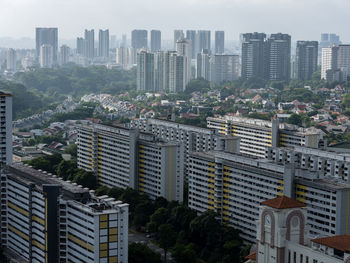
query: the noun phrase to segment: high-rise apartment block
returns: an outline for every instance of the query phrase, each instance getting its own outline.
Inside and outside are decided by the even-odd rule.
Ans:
[[[54,55],[53,48],[51,45],[45,44],[40,47],[40,67],[43,68],[52,68],[54,63]]]
[[[176,53],[170,53],[169,60],[169,92],[172,93],[182,92],[185,91],[187,78],[186,73],[187,63],[186,59],[182,56],[175,52]]]
[[[207,30],[198,30],[197,35],[198,44],[198,48],[197,52],[202,52],[202,50],[208,49],[206,50],[211,50],[211,32]]]
[[[176,42],[176,48],[177,54],[183,57],[184,63],[184,74],[183,72],[184,78],[184,83],[185,87],[190,81],[192,76],[192,65],[191,60],[192,62],[192,56],[191,52],[192,50],[190,41],[186,39],[181,39]]]
[[[148,36],[147,30],[133,30],[131,36],[131,46],[135,49],[147,49],[148,46],[147,41],[148,43],[148,39],[147,34]]]
[[[170,71],[170,55],[176,51],[160,51],[156,53],[155,54],[155,70],[154,68],[155,76],[155,91],[164,91],[168,92],[169,91]]]
[[[60,65],[64,65],[68,63],[69,62],[70,48],[66,45],[62,45],[59,50],[59,61],[58,61]]]
[[[128,262],[128,205],[107,196],[96,197],[86,188],[72,184],[45,172],[37,171],[30,167],[18,164],[3,167],[1,174],[1,243],[11,262],[82,262],[95,263],[112,262],[117,263]]]
[[[137,53],[137,90],[142,91],[147,91],[145,90],[153,91],[154,89],[154,53],[149,52],[144,50],[142,50]]]
[[[5,164],[11,164],[12,162],[12,153],[13,149],[12,142],[12,95],[8,93],[0,92],[0,131],[1,129],[0,138],[0,149],[1,147],[0,156],[0,167],[4,165]]]
[[[346,214],[350,207],[349,202],[350,184],[347,176],[342,180],[332,171],[331,177],[323,177],[314,169],[316,165],[303,167],[293,163],[293,159],[290,159],[291,164],[270,160],[247,157],[238,154],[215,151],[210,152],[194,153],[190,154],[188,173],[189,183],[189,207],[201,213],[210,210],[215,211],[224,223],[242,231],[241,235],[245,240],[255,243],[256,239],[256,221],[259,217],[259,204],[264,200],[284,195],[296,199],[306,205],[307,213],[306,221],[311,227],[311,234],[315,236],[322,235],[339,235],[346,234],[350,221]],[[308,165],[314,163],[310,161]]]
[[[99,30],[99,46],[98,53],[99,57],[101,57],[105,59],[108,59],[109,57],[109,51],[110,47],[109,42],[110,39],[109,34],[109,30],[107,29],[105,30]]]
[[[90,30],[85,30],[85,46],[86,44],[85,52],[86,52],[85,56],[88,58],[93,59],[95,56],[95,41],[94,30],[92,29]]]
[[[323,48],[330,47],[334,45],[338,45],[342,44],[340,40],[340,36],[337,35],[333,33],[322,33],[321,36],[320,46],[321,50]]]
[[[252,156],[263,158],[265,157],[265,152],[266,148],[271,146],[275,147],[280,146],[285,147],[304,146],[312,148],[322,148],[324,144],[323,135],[319,130],[313,128],[305,129],[291,125],[285,124],[279,124],[278,118],[271,121],[267,121],[255,119],[230,116],[225,116],[220,118],[212,117],[207,117],[207,127],[209,128],[216,129],[219,134],[236,136],[240,138],[240,152]]]
[[[183,198],[183,182],[184,178],[183,167],[183,146],[177,142],[167,142],[151,134],[140,132],[136,129],[132,129],[120,127],[115,127],[103,125],[96,125],[92,126],[78,127],[78,167],[92,171],[96,174],[99,184],[111,187],[119,187],[123,188],[130,187],[148,195],[153,199],[161,196],[169,200],[173,200],[182,202]]]
[[[134,53],[135,53],[133,48],[121,47],[120,47],[116,49],[116,63],[122,66],[123,69],[130,69],[134,64]]]
[[[297,41],[296,56],[296,79],[303,81],[312,79],[312,74],[317,70],[318,50],[318,42],[316,41]]]
[[[334,46],[322,49],[322,57],[321,74],[321,78],[330,81],[346,81],[350,75],[350,45],[341,45],[337,46]]]
[[[211,56],[209,61],[210,69],[210,81],[213,82],[219,83],[225,81],[232,81],[238,79],[239,75],[239,71],[240,65],[239,61],[239,57],[240,56],[236,55],[216,54]]]
[[[195,30],[187,30],[186,33],[186,39],[190,41],[191,45],[191,49],[192,59],[196,59],[198,51],[197,44],[197,34]]]
[[[56,28],[36,28],[36,55],[38,59],[40,57],[41,47],[43,45],[48,45],[52,46],[53,59],[53,63],[56,63],[58,58],[58,29]]]
[[[203,50],[202,52],[197,54],[196,69],[196,78],[203,78],[207,80],[210,80],[210,62],[209,64],[210,58],[210,52],[207,50]]]
[[[249,33],[243,34],[242,49],[242,68],[241,70],[242,78],[246,80],[254,76],[254,77],[265,78],[265,69],[266,65],[265,54],[265,46],[266,34],[260,33],[254,32],[256,33]]]
[[[14,49],[10,48],[7,50],[6,63],[6,68],[8,71],[12,71],[12,72],[16,71],[16,62],[17,64],[16,51]]]
[[[161,49],[161,31],[159,30],[151,30],[151,51],[153,52],[160,51]]]
[[[174,50],[176,47],[176,42],[179,40],[184,38],[184,34],[183,30],[174,30]]]
[[[279,33],[275,34],[271,34],[269,39],[266,39],[266,35],[263,33],[248,33],[243,35],[242,50],[242,76],[244,79],[248,79],[252,77],[257,77],[272,81],[287,81],[290,79],[291,69],[291,39],[290,35]]]
[[[218,54],[222,54],[226,51],[224,51],[225,47],[225,32],[223,31],[215,31],[215,53]]]

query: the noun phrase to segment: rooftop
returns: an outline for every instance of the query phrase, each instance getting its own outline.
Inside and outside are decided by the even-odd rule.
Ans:
[[[312,242],[332,248],[348,253],[350,252],[350,235],[338,235],[340,236],[336,236],[319,238],[311,240]]]
[[[285,196],[280,196],[282,197],[279,197],[262,202],[261,204],[264,205],[274,208],[278,209],[282,209],[297,208],[306,207],[306,205],[300,202]]]

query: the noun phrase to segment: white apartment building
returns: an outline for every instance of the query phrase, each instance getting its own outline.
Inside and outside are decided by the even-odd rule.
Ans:
[[[0,93],[0,149],[1,147],[0,156],[0,164],[11,164],[12,162],[12,154],[13,150],[12,141],[12,95],[7,93],[1,92]]]
[[[21,164],[15,164],[3,168],[1,172],[1,242],[5,253],[12,262],[75,262],[104,263],[108,262],[119,263],[128,263],[128,205],[107,196],[96,197],[86,188],[72,184],[45,172],[39,171]]]

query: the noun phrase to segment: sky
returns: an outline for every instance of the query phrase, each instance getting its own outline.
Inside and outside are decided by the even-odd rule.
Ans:
[[[34,38],[35,27],[59,27],[59,38],[72,39],[83,35],[84,28],[110,29],[110,35],[116,35],[119,39],[124,32],[129,36],[132,29],[161,29],[163,39],[173,39],[173,29],[192,29],[225,30],[227,40],[239,40],[239,33],[252,32],[274,33],[279,32],[291,34],[293,41],[302,40],[319,40],[321,32],[331,32],[339,34],[343,43],[350,43],[349,17],[350,11],[350,0],[0,0],[0,37],[11,37],[15,38],[26,37]]]

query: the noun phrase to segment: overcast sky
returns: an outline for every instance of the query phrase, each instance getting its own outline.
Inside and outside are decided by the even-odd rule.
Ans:
[[[131,29],[162,29],[163,39],[172,39],[174,29],[195,29],[226,30],[226,39],[239,40],[239,33],[255,31],[269,33],[280,32],[292,34],[292,41],[301,40],[320,40],[320,32],[333,32],[339,34],[343,42],[350,42],[350,29],[349,25],[350,5],[350,0],[0,0],[0,37],[27,37],[34,38],[35,27],[59,27],[59,38],[71,39],[82,35],[85,28],[103,29],[108,28],[111,35],[116,34],[119,39],[123,33],[127,33],[129,38]]]

